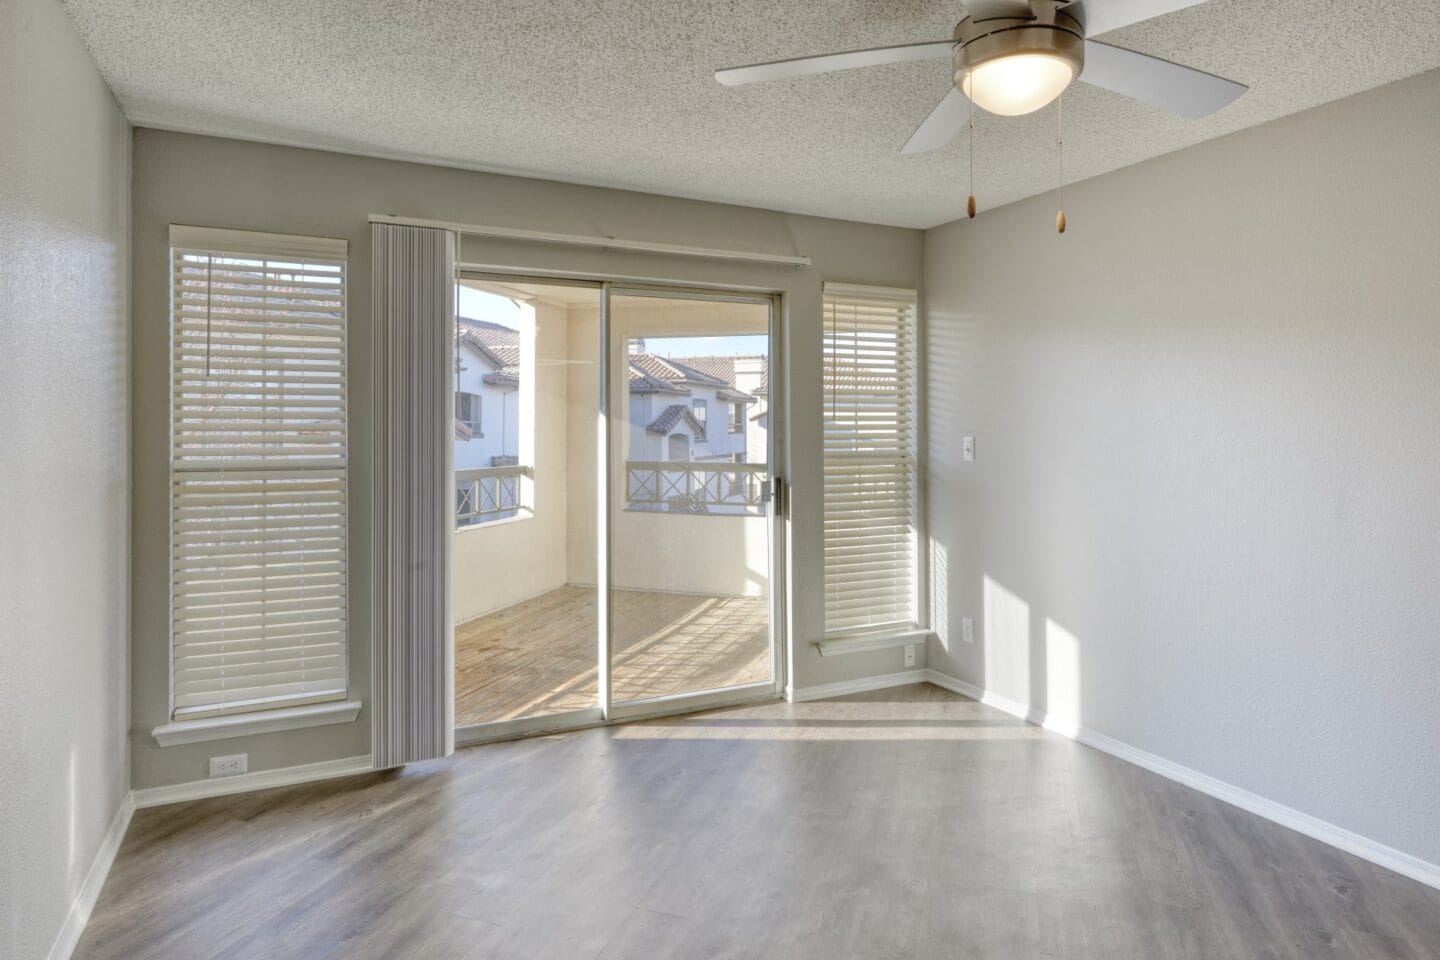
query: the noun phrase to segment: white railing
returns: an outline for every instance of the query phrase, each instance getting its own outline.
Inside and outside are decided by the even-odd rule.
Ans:
[[[720,462],[628,461],[627,466],[627,509],[640,511],[716,515],[763,515],[762,490],[768,479],[768,466],[764,464],[743,464]]]
[[[454,472],[457,493],[456,526],[463,527],[514,517],[530,510],[528,492],[533,473],[532,467],[519,465],[458,470]]]

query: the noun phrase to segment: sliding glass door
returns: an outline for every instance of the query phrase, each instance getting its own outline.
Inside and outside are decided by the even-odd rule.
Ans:
[[[771,299],[612,288],[608,299],[609,355],[609,691],[612,710],[657,708],[695,695],[772,690],[776,673],[772,619],[771,333],[773,305]]]
[[[452,538],[457,736],[461,743],[545,731],[778,693],[777,607],[783,594],[772,576],[779,544],[772,461],[779,405],[773,380],[775,309],[770,297],[707,294],[473,274],[459,279],[455,356],[455,531]]]
[[[599,720],[599,597],[595,558],[598,533],[596,461],[599,431],[601,286],[490,277],[461,277],[458,290],[455,347],[455,525],[452,541],[457,728],[542,728]]]

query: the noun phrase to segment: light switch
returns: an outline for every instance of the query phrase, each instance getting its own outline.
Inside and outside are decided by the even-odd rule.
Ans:
[[[968,462],[975,460],[975,436],[964,436],[962,449],[963,460]]]

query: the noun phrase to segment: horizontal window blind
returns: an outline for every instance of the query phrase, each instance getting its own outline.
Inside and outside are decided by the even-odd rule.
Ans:
[[[171,543],[172,547],[172,695],[175,720],[341,699],[347,694],[346,602],[347,598],[346,248],[345,241],[176,227],[171,230],[172,275]]]
[[[918,608],[917,371],[916,299],[913,291],[826,284],[824,298],[824,508],[825,620],[827,636],[914,626]]]

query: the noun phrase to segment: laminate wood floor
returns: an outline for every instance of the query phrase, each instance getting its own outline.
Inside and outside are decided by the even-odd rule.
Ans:
[[[597,605],[595,588],[566,586],[456,626],[456,725],[462,726],[597,707]],[[611,678],[612,696],[619,702],[714,689],[767,680],[771,675],[768,607],[765,599],[617,590],[613,599],[615,657]]]
[[[451,758],[393,772],[138,811],[75,956],[76,960],[463,958],[558,960],[702,958],[1238,958],[1432,958],[1440,955],[1440,893],[1172,782],[932,686],[918,685],[824,702],[763,705],[463,749]]]

